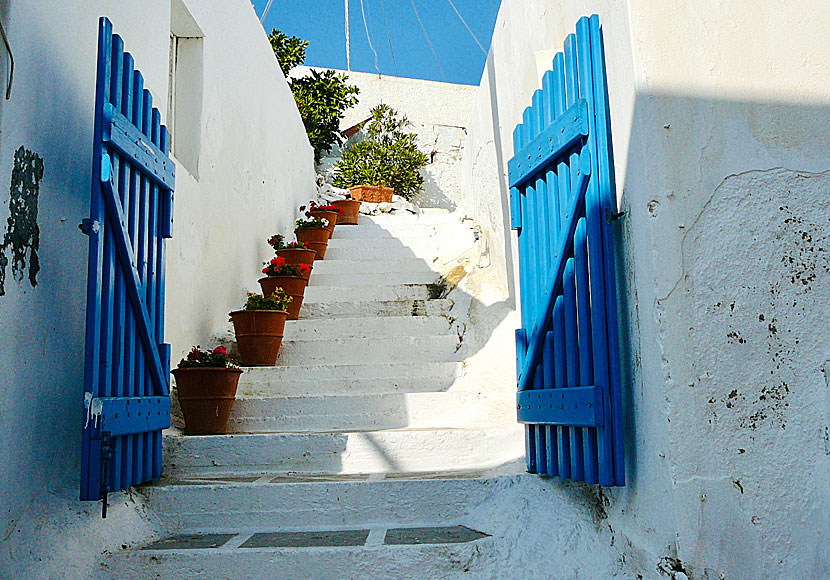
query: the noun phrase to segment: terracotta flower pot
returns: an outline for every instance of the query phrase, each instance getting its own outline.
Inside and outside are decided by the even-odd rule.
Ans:
[[[390,203],[394,192],[394,188],[381,186],[367,185],[360,185],[350,188],[351,197],[356,200],[364,201],[374,203]]]
[[[234,325],[237,342],[241,357],[243,366],[275,366],[283,336],[284,326],[288,315],[288,311],[266,310],[241,310],[230,313]]]
[[[338,216],[337,225],[358,225],[359,208],[361,203],[359,200],[351,199],[333,201],[332,204],[340,207],[342,211],[340,215]]]
[[[305,289],[308,283],[308,279],[302,276],[266,276],[258,280],[262,290],[263,295],[268,296],[272,295],[277,288],[281,288],[294,299],[288,307],[288,320],[298,320]]]
[[[296,236],[298,241],[301,241],[317,252],[317,259],[324,259],[329,237],[329,233],[327,228],[323,227],[318,228],[313,227],[299,229],[295,231]]]
[[[295,266],[304,264],[312,268],[312,266],[317,254],[313,249],[295,249],[287,248],[279,250],[276,252],[278,256],[285,258],[286,262],[286,265]],[[310,275],[310,270],[309,273],[304,276],[307,280]]]
[[[334,231],[334,229],[338,219],[338,213],[334,211],[311,211],[311,216],[315,218],[320,218],[328,220],[328,225],[326,229],[328,229],[330,238]]]
[[[210,367],[197,367],[195,368],[179,368],[172,371],[176,381],[177,394],[185,421],[185,429],[188,434],[196,435],[225,433],[234,402],[240,376],[242,369]]]

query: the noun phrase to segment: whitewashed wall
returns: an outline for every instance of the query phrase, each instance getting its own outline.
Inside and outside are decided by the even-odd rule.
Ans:
[[[0,189],[0,238],[5,230],[9,209],[8,187],[14,153],[21,145],[44,160],[36,223],[40,227],[39,272],[36,286],[12,276],[11,263],[7,266],[6,295],[0,298],[0,543],[0,578],[89,578],[97,554],[117,543],[139,538],[149,529],[127,493],[112,494],[110,516],[102,522],[97,505],[77,501],[79,484],[88,239],[76,227],[89,211],[94,94],[98,17],[106,14],[134,57],[164,118],[167,106],[171,0],[134,3],[106,0],[72,3],[43,0],[20,2],[0,1],[0,15],[14,53],[16,67],[11,100],[0,100],[0,175],[5,183]],[[225,327],[228,311],[242,303],[245,289],[254,289],[261,262],[268,253],[265,238],[276,231],[290,232],[297,206],[311,197],[314,189],[313,157],[292,97],[248,0],[203,0],[187,2],[191,13],[204,34],[204,80],[198,181],[179,165],[175,198],[175,238],[168,244],[167,327],[175,361],[191,344],[205,344]],[[6,78],[6,54],[0,49],[0,77]]]
[[[514,279],[515,245],[507,234],[506,162],[512,155],[512,132],[551,58],[580,16],[599,13],[605,37],[618,200],[626,214],[618,229],[621,246],[620,281],[624,372],[628,486],[618,490],[602,490],[598,507],[632,570],[646,578],[822,578],[830,576],[830,438],[830,363],[830,221],[830,48],[824,36],[830,24],[830,5],[824,1],[727,3],[713,0],[699,2],[503,0],[470,129],[460,207],[486,228],[506,278]],[[554,482],[551,501],[571,502],[564,486]]]
[[[360,90],[357,105],[346,112],[340,128],[347,129],[369,118],[371,109],[382,102],[406,116],[413,125],[408,129],[417,135],[419,149],[429,156],[429,164],[422,170],[425,177],[423,192],[416,202],[423,207],[437,207],[454,210],[462,198],[461,183],[461,163],[471,111],[478,90],[475,86],[387,76],[358,72],[336,71],[348,75],[350,84],[356,85]],[[304,76],[311,68],[302,66],[291,71],[291,76]],[[330,161],[321,163],[324,168],[330,165]]]

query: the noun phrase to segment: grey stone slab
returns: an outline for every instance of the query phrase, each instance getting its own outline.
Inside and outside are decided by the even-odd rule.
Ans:
[[[141,549],[144,550],[181,550],[218,548],[224,545],[237,534],[183,534],[159,540]]]
[[[395,528],[387,530],[384,542],[387,545],[439,544],[453,544],[470,542],[489,536],[488,534],[459,525],[457,526],[405,528]]]
[[[270,548],[293,547],[329,547],[364,546],[370,530],[338,530],[336,531],[302,532],[278,532],[256,533],[243,544],[240,548]]]
[[[310,473],[287,473],[274,476],[270,481],[272,483],[297,483],[320,482],[355,481],[364,481],[368,479],[368,475],[364,474],[342,474]]]

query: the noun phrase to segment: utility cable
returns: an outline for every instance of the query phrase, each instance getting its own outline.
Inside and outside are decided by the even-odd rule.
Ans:
[[[395,75],[398,76],[398,71],[396,61],[389,31],[388,24],[384,4],[384,0],[380,0],[381,4],[387,38],[392,58],[395,71]]]
[[[261,17],[260,18],[260,22],[263,23],[272,5],[274,0],[269,0],[265,8]]]
[[[452,0],[447,0],[459,18],[475,41],[478,46],[481,50],[484,55],[487,56],[487,52],[477,38],[458,10],[454,4]]]
[[[375,68],[379,74],[381,74],[380,70],[378,66],[378,56],[372,44],[369,32],[364,8],[364,4],[363,0],[360,0],[361,10],[363,19],[364,27],[366,33],[368,44],[374,55],[374,64]]]
[[[442,68],[433,47],[425,28],[424,27],[417,10],[415,6],[414,0],[410,0],[412,6],[420,26],[424,34],[432,54],[441,74],[443,81],[446,82],[446,79]]]
[[[2,39],[9,56],[10,63],[9,76],[7,88],[5,96],[6,100],[10,100],[13,81],[14,73],[14,59],[11,48],[1,21],[0,24],[0,35],[2,35]]]

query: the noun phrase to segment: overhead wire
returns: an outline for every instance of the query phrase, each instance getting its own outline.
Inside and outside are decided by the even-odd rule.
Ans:
[[[443,81],[446,82],[446,78],[443,70],[438,59],[428,35],[421,20],[416,7],[415,6],[414,0],[410,0],[412,6],[415,13],[417,19],[426,39],[435,61],[439,69]]]
[[[260,22],[263,23],[272,5],[274,0],[269,0],[265,8],[261,17],[260,18]]]
[[[366,17],[364,8],[364,4],[363,0],[360,0],[361,10],[363,19],[364,27],[366,33],[368,44],[374,55],[374,64],[375,68],[380,75],[381,73],[378,64],[378,55],[372,44],[370,36]]]
[[[459,18],[475,41],[478,46],[484,55],[487,56],[487,52],[479,41],[478,39],[464,19],[454,4],[452,0],[447,0]]]
[[[390,34],[384,5],[384,0],[380,0],[381,4],[386,34],[392,58],[395,71],[395,75],[398,76],[398,71]]]

